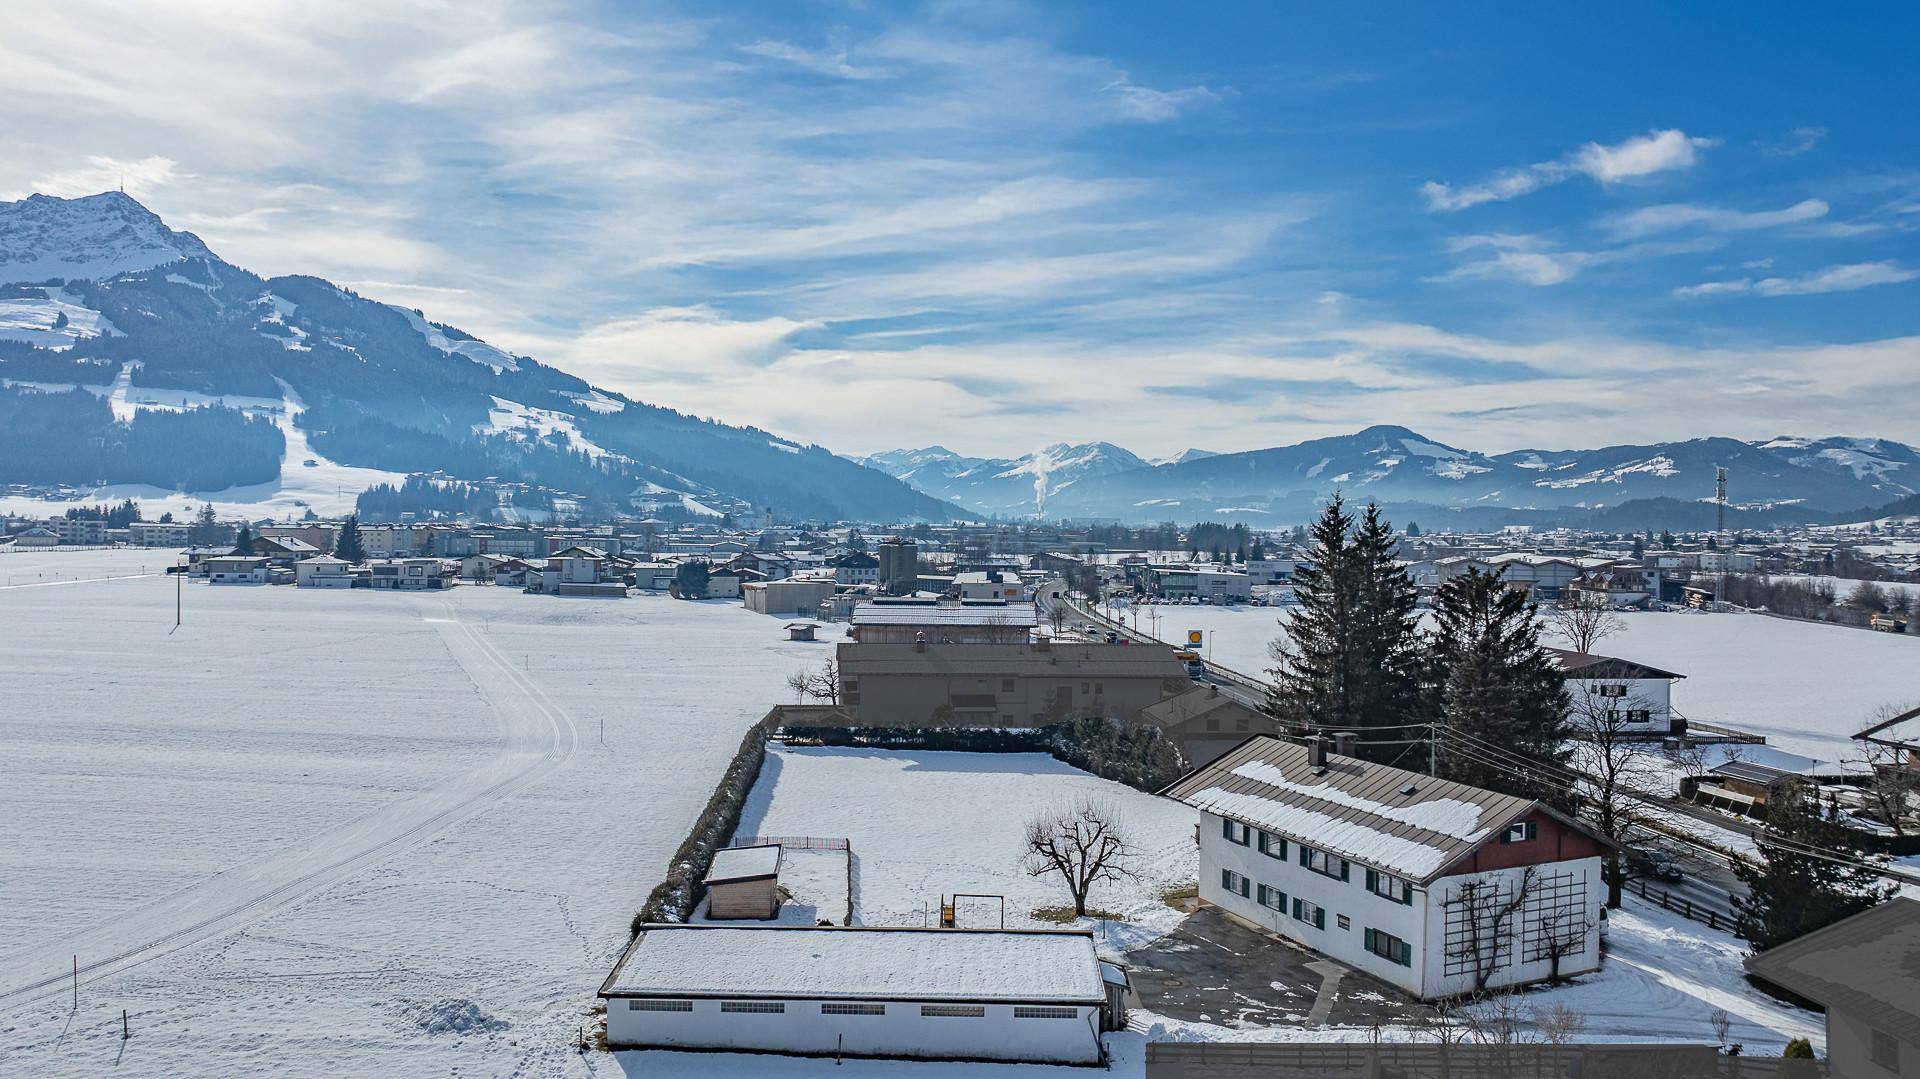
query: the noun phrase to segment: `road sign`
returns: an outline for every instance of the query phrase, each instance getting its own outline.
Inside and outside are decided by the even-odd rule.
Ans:
[[[1203,630],[1191,629],[1187,633],[1187,642],[1190,647],[1199,647],[1203,644],[1204,638]]]

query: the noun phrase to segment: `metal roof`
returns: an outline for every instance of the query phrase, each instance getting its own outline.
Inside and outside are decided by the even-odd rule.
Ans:
[[[782,848],[778,843],[758,846],[725,848],[715,853],[705,881],[708,885],[773,877],[777,876],[781,860]]]
[[[1324,769],[1312,766],[1309,747],[1260,734],[1164,789],[1163,794],[1192,806],[1423,883],[1444,875],[1446,869],[1512,822],[1536,810],[1553,812],[1538,802],[1328,752]]]
[[[885,674],[982,677],[1048,676],[1063,677],[1154,677],[1189,681],[1187,668],[1174,657],[1172,646],[1148,644],[928,644],[922,652],[916,644],[862,642],[840,645],[837,659],[843,677]]]
[[[1564,649],[1548,647],[1546,651],[1556,659],[1567,674],[1581,678],[1604,679],[1680,679],[1686,676],[1627,660]]]
[[[1909,1045],[1920,1044],[1920,900],[1897,898],[1744,960],[1747,971],[1837,1012],[1894,1035]]]
[[[1021,602],[1001,605],[955,606],[902,605],[871,603],[861,604],[852,610],[850,621],[854,626],[999,626],[1032,628],[1040,624],[1034,604]]]

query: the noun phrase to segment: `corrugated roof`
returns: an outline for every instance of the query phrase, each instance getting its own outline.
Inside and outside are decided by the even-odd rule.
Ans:
[[[600,990],[603,995],[735,999],[838,999],[1075,1004],[1096,1005],[1105,1001],[1092,935],[1084,931],[923,929],[916,927],[725,927],[677,924],[644,926]]]
[[[1537,802],[1413,772],[1329,753],[1324,771],[1311,766],[1309,748],[1269,736],[1256,736],[1161,792],[1187,804],[1421,883],[1432,880],[1503,827],[1539,807]]]
[[[1920,1044],[1920,901],[1898,898],[1744,960],[1746,968],[1755,975],[1893,1035],[1909,1045]]]

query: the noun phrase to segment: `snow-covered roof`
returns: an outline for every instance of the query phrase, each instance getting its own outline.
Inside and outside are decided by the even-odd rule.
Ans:
[[[728,848],[715,852],[706,881],[708,885],[776,876],[780,865],[781,847],[775,843],[761,846]]]
[[[988,625],[1031,628],[1039,624],[1034,603],[1016,602],[1007,604],[943,606],[867,603],[855,607],[849,617],[854,626],[882,625],[893,626],[979,626]]]
[[[1092,934],[1074,930],[975,930],[904,927],[825,927],[666,925],[645,925],[601,988],[602,996],[751,999],[826,999],[1101,1004],[1104,994]]]
[[[1168,787],[1163,793],[1192,806],[1418,882],[1431,880],[1498,830],[1540,807],[1537,802],[1329,752],[1324,768],[1312,764],[1309,747],[1259,735]]]

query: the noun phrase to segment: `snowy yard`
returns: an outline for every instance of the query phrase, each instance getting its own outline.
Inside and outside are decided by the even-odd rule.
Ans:
[[[871,925],[935,924],[943,893],[1004,894],[1009,927],[1045,926],[1030,916],[1033,909],[1071,902],[1057,878],[1033,879],[1018,867],[1025,823],[1038,812],[1084,796],[1111,807],[1130,830],[1141,853],[1139,880],[1095,886],[1089,906],[1120,914],[1131,924],[1101,923],[1113,946],[1130,947],[1171,927],[1178,915],[1158,898],[1168,888],[1193,881],[1197,866],[1192,809],[1091,775],[1040,754],[970,753],[774,746],[744,810],[739,830],[742,835],[806,835],[847,837],[852,851],[856,922]],[[999,903],[978,900],[961,903],[958,914],[962,925],[998,926]]]
[[[639,907],[750,724],[785,696],[784,675],[818,661],[827,646],[789,643],[776,623],[726,604],[545,598],[482,586],[433,595],[186,585],[186,625],[173,634],[175,582],[123,573],[145,551],[6,556],[1,563],[79,583],[0,589],[0,666],[9,706],[0,712],[0,818],[9,822],[0,873],[0,1070],[46,1075],[97,1074],[116,1066],[153,1076],[267,1073],[304,1059],[337,1074],[587,1075],[572,1043]],[[80,963],[79,1010],[70,1017],[70,965]],[[119,1039],[121,1008],[130,1011],[133,1040]]]

